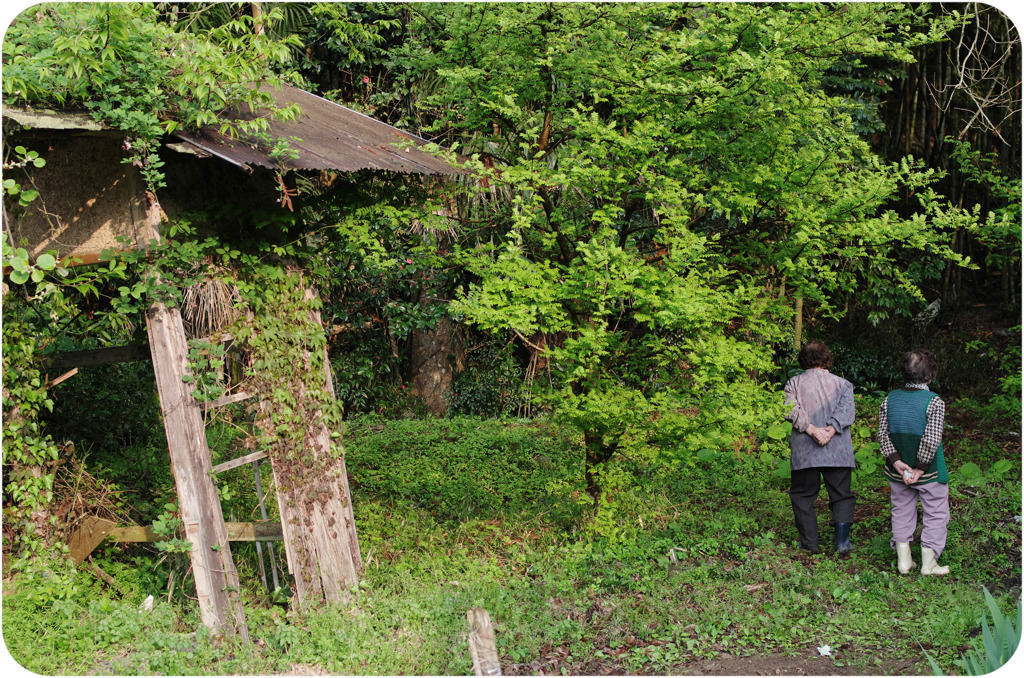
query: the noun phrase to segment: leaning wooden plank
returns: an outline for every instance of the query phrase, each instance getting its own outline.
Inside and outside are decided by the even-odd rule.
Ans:
[[[217,465],[212,468],[213,473],[218,474],[231,469],[239,467],[254,461],[258,461],[268,456],[266,452],[261,451],[249,454]]]
[[[335,448],[333,432],[319,415],[307,422],[305,441],[306,459],[303,464],[276,458],[272,451],[270,457],[277,492],[288,568],[294,578],[295,595],[301,607],[314,606],[324,602],[339,602],[358,584],[362,566],[343,450]],[[307,287],[304,292],[309,322],[312,327],[322,327],[319,300],[314,289]],[[301,399],[308,397],[305,376],[297,374],[281,388]],[[322,355],[326,395],[334,399],[332,379],[325,346]],[[276,403],[268,398],[260,401],[260,417],[269,422]],[[309,352],[299,359],[308,365],[314,362]]]
[[[474,672],[479,676],[495,676],[502,675],[500,663],[498,657],[493,629],[489,615],[486,609],[478,607],[469,609],[467,613],[470,631],[468,639]]]
[[[94,516],[90,516],[85,518],[79,528],[73,533],[68,541],[70,559],[77,565],[81,564],[85,559],[110,533],[114,527],[115,522]]]
[[[243,401],[252,397],[252,395],[245,392],[241,392],[229,395],[210,401],[201,403],[202,410],[206,411],[230,404]]]
[[[228,534],[229,541],[239,542],[248,541],[281,541],[283,537],[280,523],[274,522],[240,523],[228,522],[224,524]],[[109,535],[110,539],[117,542],[155,542],[163,538],[149,526],[129,526],[110,529]]]
[[[149,360],[151,356],[146,346],[122,346],[107,348],[86,350],[60,353],[55,355],[50,362],[50,366],[56,370],[78,367],[84,367],[145,360]]]
[[[212,467],[202,414],[185,379],[190,374],[188,366],[188,346],[181,317],[177,309],[157,302],[147,311],[147,329],[180,513],[186,538],[192,545],[190,555],[201,617],[204,625],[216,634],[236,632],[248,643],[249,637],[241,600],[238,574],[233,562],[218,494],[212,479]]]

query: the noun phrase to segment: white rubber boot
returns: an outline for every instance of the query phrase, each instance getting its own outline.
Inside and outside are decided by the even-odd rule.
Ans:
[[[925,575],[941,576],[949,573],[949,568],[946,566],[939,566],[933,549],[922,547],[922,562],[921,573]]]
[[[901,574],[907,574],[916,567],[916,563],[912,560],[910,543],[896,543],[896,551],[898,559],[898,569]]]

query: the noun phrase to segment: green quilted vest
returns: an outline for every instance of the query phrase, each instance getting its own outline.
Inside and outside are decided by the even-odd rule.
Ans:
[[[927,424],[927,408],[936,394],[928,390],[915,390],[899,389],[888,394],[886,407],[890,437],[903,462],[912,467],[916,466],[919,446]],[[936,482],[948,484],[948,475],[941,442],[934,458],[926,471],[917,484]],[[886,461],[884,472],[893,481],[902,482],[901,475]]]

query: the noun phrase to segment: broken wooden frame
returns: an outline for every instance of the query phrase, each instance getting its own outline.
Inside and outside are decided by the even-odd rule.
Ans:
[[[125,526],[119,527],[112,521],[94,516],[90,516],[85,518],[68,539],[69,559],[76,564],[83,563],[105,539],[120,543],[154,543],[168,538],[159,534],[150,526]],[[229,541],[239,542],[283,541],[280,522],[258,522],[254,523],[228,522],[225,525]]]
[[[27,241],[31,257],[53,250],[65,265],[98,263],[104,249],[145,248],[151,240],[158,240],[162,215],[222,204],[226,190],[244,194],[249,201],[274,204],[276,183],[268,194],[265,180],[273,171],[374,170],[440,176],[464,173],[426,150],[427,141],[319,97],[288,86],[270,91],[280,105],[298,104],[303,113],[295,121],[271,123],[270,136],[290,140],[297,154],[282,165],[250,140],[221,138],[214,129],[180,133],[165,144],[179,161],[165,163],[166,189],[161,191],[162,206],[153,193],[144,190],[137,166],[125,163],[125,135],[94,122],[87,112],[34,110],[4,107],[5,130],[25,139],[26,146],[47,147],[46,166],[33,170],[32,181],[46,201],[45,210],[28,211],[14,224],[13,239]],[[248,638],[228,532],[212,475],[235,461],[212,467],[203,418],[208,409],[231,402],[230,397],[202,405],[190,394],[184,379],[190,377],[187,338],[179,310],[157,302],[146,313],[149,351],[156,379],[184,531],[192,545],[191,556],[202,620],[214,633],[235,631]],[[356,586],[362,567],[343,455],[332,469],[332,502],[307,513],[286,505],[291,498],[278,487],[278,500],[282,513],[282,534],[290,566],[298,557],[315,565],[310,576],[294,571],[299,603],[337,600],[348,587]],[[120,347],[57,357],[54,370],[146,358],[143,347]],[[329,445],[330,432],[319,426],[308,437]],[[257,462],[258,453],[236,460],[238,465]]]

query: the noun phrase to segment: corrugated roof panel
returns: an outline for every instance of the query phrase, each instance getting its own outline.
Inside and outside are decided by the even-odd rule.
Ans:
[[[181,139],[205,151],[242,167],[281,168],[287,170],[326,170],[353,171],[366,169],[425,174],[459,174],[463,173],[422,148],[427,141],[353,110],[291,86],[274,89],[264,85],[263,90],[272,92],[279,107],[297,103],[301,110],[300,118],[290,122],[270,122],[271,137],[287,139],[299,157],[276,163],[269,156],[269,151],[255,147],[251,140],[231,139],[210,128],[201,131],[176,133]],[[239,115],[251,120],[255,115]]]

